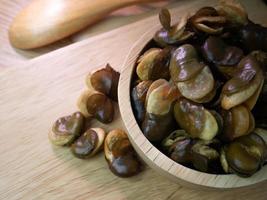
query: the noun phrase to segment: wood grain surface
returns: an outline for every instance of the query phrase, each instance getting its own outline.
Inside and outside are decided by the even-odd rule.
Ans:
[[[135,41],[152,25],[157,24],[157,17],[152,17],[97,36],[81,41],[30,60],[22,58],[18,59],[16,51],[12,53],[3,47],[1,47],[6,56],[1,56],[0,66],[4,65],[0,71],[0,132],[1,136],[0,143],[0,199],[47,199],[73,199],[77,200],[88,199],[100,200],[107,199],[126,199],[141,200],[145,199],[162,200],[172,199],[187,200],[239,199],[246,200],[254,199],[263,200],[267,198],[266,183],[254,189],[242,191],[213,191],[193,190],[176,184],[161,176],[149,168],[136,177],[125,179],[115,177],[108,169],[106,162],[102,153],[89,160],[80,160],[72,156],[68,148],[60,148],[50,145],[47,137],[47,133],[53,121],[62,115],[66,115],[76,110],[75,104],[78,96],[85,86],[84,79],[87,73],[95,68],[104,66],[107,61],[119,71],[129,50]],[[254,1],[245,0],[244,2],[250,14],[251,18],[262,24],[267,17],[266,6],[262,4],[260,0]],[[204,5],[210,5],[216,2],[211,0],[201,0],[197,1],[182,1],[176,3],[176,7],[173,12],[177,18],[180,9],[194,10]],[[106,129],[114,127],[122,127],[122,123],[118,113],[113,126]],[[92,126],[100,125],[93,121]],[[7,58],[10,54],[14,60]]]

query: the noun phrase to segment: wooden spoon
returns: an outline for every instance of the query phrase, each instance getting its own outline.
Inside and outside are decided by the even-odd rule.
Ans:
[[[86,27],[87,26],[95,23],[111,12],[120,8],[135,4],[151,2],[161,0],[35,0],[19,14],[15,18],[9,29],[9,36],[11,44],[15,47],[22,49],[30,49],[40,47],[51,43],[66,37]]]

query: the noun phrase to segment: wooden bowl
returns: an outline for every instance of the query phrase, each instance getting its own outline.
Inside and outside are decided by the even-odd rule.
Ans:
[[[133,72],[134,74],[136,60],[147,45],[151,40],[155,32],[160,27],[154,27],[152,30],[144,34],[134,45],[125,61],[121,74],[119,84],[119,105],[122,118],[128,133],[129,138],[133,146],[141,158],[152,168],[162,175],[172,180],[177,183],[188,186],[195,186],[203,188],[223,189],[244,188],[255,186],[255,185],[267,180],[267,165],[251,177],[247,178],[242,178],[235,175],[220,175],[204,173],[188,168],[180,164],[175,162],[169,158],[152,145],[143,134],[136,121],[133,113],[130,98],[130,88]],[[265,141],[267,141],[266,136],[265,134]]]

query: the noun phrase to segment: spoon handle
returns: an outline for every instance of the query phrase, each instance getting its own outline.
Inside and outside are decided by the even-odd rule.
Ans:
[[[9,36],[11,44],[16,48],[27,49],[37,48],[49,44],[66,37],[86,27],[95,23],[103,18],[111,12],[120,8],[135,4],[151,2],[160,0],[34,0],[32,3],[16,16],[9,29]]]

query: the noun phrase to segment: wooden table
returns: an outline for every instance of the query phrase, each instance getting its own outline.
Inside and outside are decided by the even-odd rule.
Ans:
[[[112,18],[112,23],[104,22],[93,30],[87,30],[64,41],[48,47],[28,52],[13,49],[8,42],[6,30],[11,19],[19,9],[26,4],[29,0],[0,0],[0,39],[1,43],[0,50],[0,133],[0,199],[65,199],[85,199],[102,200],[106,199],[161,200],[170,199],[189,200],[238,199],[247,200],[252,199],[263,200],[267,198],[267,182],[256,188],[240,191],[203,191],[186,188],[171,182],[147,167],[145,171],[133,178],[123,179],[114,176],[108,169],[106,162],[102,153],[89,160],[81,160],[73,157],[67,148],[52,147],[47,138],[47,133],[53,121],[60,116],[68,114],[76,110],[75,104],[78,96],[85,86],[84,77],[90,70],[104,65],[108,62],[115,68],[119,70],[130,48],[145,30],[157,23],[157,16],[146,18],[156,12],[155,10],[136,16],[125,18]],[[187,11],[192,11],[204,5],[213,5],[216,1],[211,0],[185,1],[172,2],[173,14],[177,17]],[[245,0],[244,3],[249,11],[251,18],[266,25],[267,7],[259,0],[251,1]],[[110,127],[105,127],[107,131],[115,127],[123,127],[119,114],[117,113],[115,122]],[[94,121],[92,126],[102,126]]]

